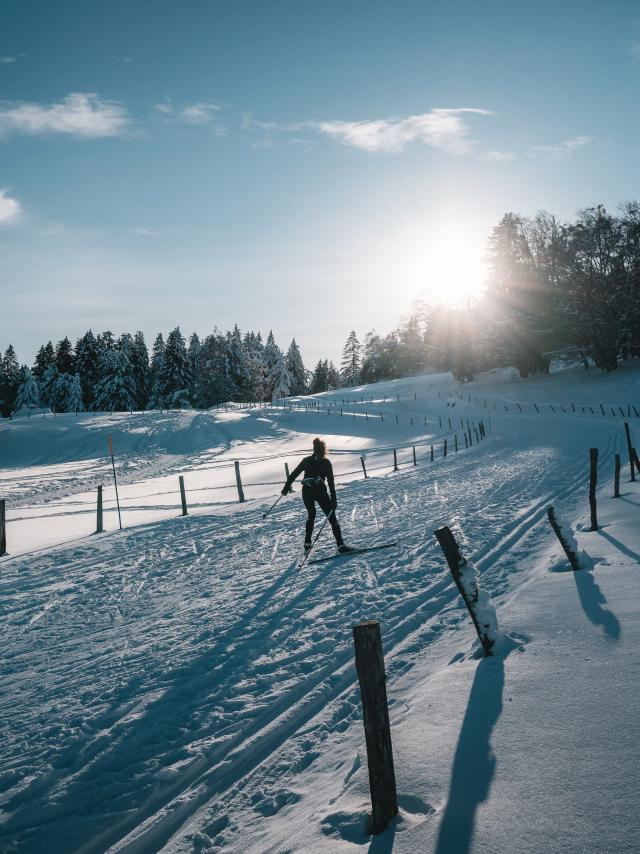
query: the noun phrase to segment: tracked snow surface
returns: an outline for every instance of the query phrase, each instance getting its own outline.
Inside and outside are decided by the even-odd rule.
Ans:
[[[640,445],[640,365],[629,364],[612,376],[572,369],[521,382],[504,370],[458,386],[449,375],[427,375],[302,399],[306,408],[239,408],[226,411],[30,417],[0,422],[0,496],[7,501],[7,556],[0,558],[0,851],[7,852],[396,852],[551,854],[640,851],[640,738],[638,676],[640,657],[640,487],[623,468],[622,498],[612,499],[613,454],[625,456],[624,420]],[[379,619],[384,648],[400,815],[379,838],[365,832],[369,804],[367,764],[351,633],[355,622]],[[309,450],[314,435],[326,437],[338,479],[339,519],[349,545],[368,545],[397,540],[399,546],[299,568],[305,515],[298,488],[263,519],[291,466]],[[509,638],[492,658],[482,659],[474,629],[432,532],[448,524],[496,609],[499,627]],[[548,504],[561,505],[588,566],[573,574],[545,518]],[[588,532],[589,447],[599,447],[598,532]],[[106,436],[112,435],[124,531],[118,525]],[[95,486],[104,486],[105,533],[96,534]],[[181,516],[178,474],[184,475],[190,515]],[[313,555],[332,554],[331,534],[325,529]],[[239,460],[246,501],[237,502],[234,460]],[[488,433],[483,441],[475,436],[481,419]]]

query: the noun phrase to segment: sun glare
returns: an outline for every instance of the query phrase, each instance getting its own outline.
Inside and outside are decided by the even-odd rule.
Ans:
[[[423,269],[422,276],[426,295],[440,303],[459,308],[464,307],[478,299],[483,291],[485,278],[484,247],[462,237],[454,240],[450,237],[445,237],[436,242],[431,243],[423,254]]]

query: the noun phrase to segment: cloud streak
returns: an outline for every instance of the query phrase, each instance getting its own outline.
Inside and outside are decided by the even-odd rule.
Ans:
[[[432,148],[454,155],[462,155],[470,153],[476,143],[471,137],[467,119],[469,115],[491,116],[491,111],[478,108],[446,108],[401,118],[380,119],[357,121],[333,120],[282,123],[258,121],[249,116],[245,116],[243,126],[247,129],[260,130],[269,142],[278,133],[299,133],[303,131],[315,133],[333,140],[343,145],[372,153],[382,152],[393,153],[400,152],[413,143],[420,143]]]
[[[0,137],[18,133],[34,136],[56,134],[70,135],[85,138],[117,137],[124,134],[129,124],[127,115],[123,107],[117,103],[100,99],[95,93],[71,93],[60,102],[46,105],[29,102],[0,102]]]
[[[0,226],[13,224],[19,219],[22,212],[21,206],[17,200],[8,195],[8,190],[4,189],[0,189]]]
[[[593,141],[593,138],[589,136],[578,136],[554,145],[544,145],[532,146],[527,149],[527,154],[531,159],[540,156],[545,156],[553,159],[558,158],[572,156],[577,150]]]

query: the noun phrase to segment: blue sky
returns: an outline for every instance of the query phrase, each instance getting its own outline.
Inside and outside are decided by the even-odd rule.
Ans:
[[[273,331],[283,348],[295,334],[309,367],[321,356],[338,357],[349,329],[389,331],[426,290],[480,283],[482,251],[491,228],[508,209],[531,215],[543,207],[567,219],[580,207],[601,201],[613,209],[622,200],[640,197],[640,7],[637,2],[422,2],[362,0],[199,0],[73,1],[0,0],[0,347],[13,343],[21,360],[30,363],[38,346],[47,340],[110,328],[115,333],[143,329],[148,338],[179,324],[185,334],[233,326]]]

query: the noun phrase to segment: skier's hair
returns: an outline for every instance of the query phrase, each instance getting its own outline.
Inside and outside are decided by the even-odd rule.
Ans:
[[[313,441],[313,450],[315,455],[322,457],[326,457],[327,450],[326,443],[317,436]]]

